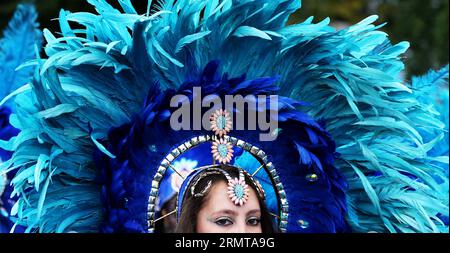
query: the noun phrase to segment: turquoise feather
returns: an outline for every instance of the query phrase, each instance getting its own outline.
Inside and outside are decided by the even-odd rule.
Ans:
[[[3,38],[0,39],[0,62],[2,63],[0,66],[0,102],[10,93],[29,82],[34,68],[28,67],[20,68],[20,66],[36,58],[35,46],[41,48],[42,34],[38,27],[36,8],[32,5],[26,4],[24,5],[19,5],[7,27],[3,32]],[[7,105],[11,105],[10,100]]]

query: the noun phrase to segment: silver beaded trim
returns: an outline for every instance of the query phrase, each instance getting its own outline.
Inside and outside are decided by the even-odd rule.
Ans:
[[[164,158],[155,174],[151,184],[152,188],[151,187],[148,203],[147,214],[148,232],[153,234],[155,226],[155,212],[156,200],[158,195],[160,183],[171,163],[179,156],[190,149],[206,142],[214,141],[215,137],[214,135],[204,135],[192,138],[174,149]],[[226,135],[225,140],[230,142],[235,146],[239,147],[249,152],[265,164],[264,168],[266,172],[272,180],[280,203],[280,207],[279,228],[281,232],[286,232],[288,221],[289,207],[285,191],[274,165],[268,159],[266,153],[257,147],[252,145],[249,143]]]
[[[0,175],[0,196],[2,196],[5,190],[8,183],[8,180],[6,172],[5,173]],[[0,201],[1,203],[1,199]]]

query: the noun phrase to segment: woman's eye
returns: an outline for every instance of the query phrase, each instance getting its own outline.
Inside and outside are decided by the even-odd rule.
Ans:
[[[252,226],[256,226],[260,224],[260,218],[256,218],[255,216],[255,218],[251,218],[247,220],[247,223]]]
[[[228,226],[232,224],[233,224],[231,220],[228,218],[221,218],[217,220],[216,219],[215,223],[220,226]]]

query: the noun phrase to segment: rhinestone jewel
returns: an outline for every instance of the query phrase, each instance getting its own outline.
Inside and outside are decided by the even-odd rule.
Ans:
[[[314,182],[318,180],[318,178],[317,174],[312,173],[314,174],[309,174],[306,176],[306,180],[308,180],[310,182]]]
[[[298,223],[302,229],[307,229],[309,226],[309,222],[304,220],[298,220]]]

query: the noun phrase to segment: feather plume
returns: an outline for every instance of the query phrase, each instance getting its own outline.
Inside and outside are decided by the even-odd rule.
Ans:
[[[36,49],[41,47],[42,35],[37,22],[37,13],[34,6],[29,4],[24,4],[18,6],[11,21],[9,22],[8,26],[3,32],[3,37],[0,41],[0,62],[2,63],[0,67],[0,102],[4,98],[11,92],[29,82],[33,71],[33,67],[29,66],[16,70],[18,68],[23,64],[36,58]]]
[[[37,17],[37,13],[34,6],[29,4],[18,5],[13,17],[4,31],[3,36],[0,40],[0,141],[7,141],[18,134],[19,131],[10,124],[10,116],[15,107],[12,98],[15,90],[22,90],[18,88],[24,86],[31,80],[33,70],[32,61],[41,46],[41,33],[38,28]],[[0,208],[1,212],[0,217],[0,232],[8,232],[12,226],[8,216],[15,199],[10,197],[12,189],[9,185],[10,178],[14,176],[14,170],[7,172],[0,169]],[[12,152],[5,150],[0,147],[0,164],[10,158]]]

